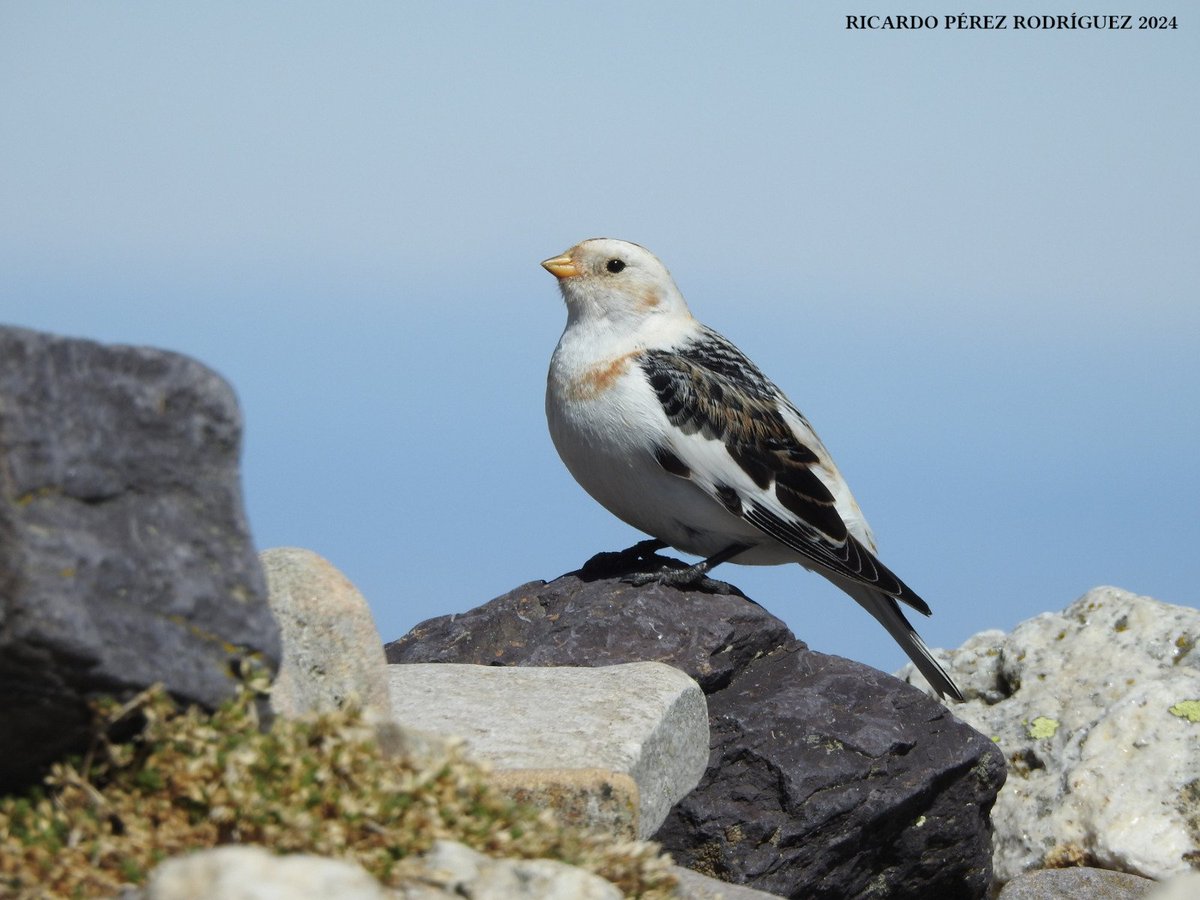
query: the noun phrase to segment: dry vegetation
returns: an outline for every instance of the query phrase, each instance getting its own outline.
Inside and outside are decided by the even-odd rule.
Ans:
[[[246,683],[235,698],[214,713],[178,708],[161,688],[153,688],[128,703],[98,703],[93,745],[84,758],[57,764],[40,787],[24,795],[0,798],[0,896],[25,898],[111,896],[124,884],[141,883],[158,861],[192,849],[232,843],[262,844],[279,852],[306,852],[355,860],[387,885],[401,881],[413,858],[440,838],[457,840],[492,856],[555,858],[587,868],[616,883],[628,896],[671,897],[674,881],[657,847],[561,827],[549,814],[519,807],[488,785],[482,770],[455,756],[431,764],[386,757],[357,713],[342,713],[302,722],[278,719],[268,731],[260,728],[255,705],[263,686]],[[115,744],[109,737],[114,726],[140,716],[143,723],[134,738]]]

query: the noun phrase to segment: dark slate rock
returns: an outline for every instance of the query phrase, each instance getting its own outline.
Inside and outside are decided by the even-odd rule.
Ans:
[[[193,360],[165,351],[105,345],[0,327],[0,692],[5,705],[0,733],[0,786],[12,788],[34,777],[39,766],[77,745],[89,716],[85,701],[102,693],[125,696],[159,680],[184,701],[214,706],[232,691],[234,664],[255,654],[274,669],[280,653],[278,630],[266,602],[265,583],[244,518],[238,469],[241,417],[232,389],[217,375]]]
[[[813,898],[876,897],[985,897],[991,878],[991,835],[988,813],[1006,773],[1002,756],[989,741],[953,717],[943,705],[886,674],[845,659],[812,652],[795,643],[751,662],[725,689],[709,697],[711,752],[708,770],[699,787],[676,806],[656,836],[682,865],[768,892]]]
[[[649,566],[609,556],[553,581],[529,583],[468,613],[429,620],[386,648],[389,662],[449,662],[507,665],[606,665],[647,659],[676,665],[698,680],[708,696],[712,744],[708,770],[700,785],[675,808],[655,837],[680,863],[703,873],[783,896],[827,898],[860,896],[970,898],[985,897],[991,880],[991,832],[988,814],[1006,773],[1003,758],[993,743],[958,720],[938,701],[884,673],[858,663],[808,650],[780,621],[727,585],[712,581],[702,590],[680,590],[655,584],[637,589],[620,581],[618,575]]]
[[[550,583],[535,580],[466,613],[435,618],[417,625],[409,634],[385,646],[388,663],[444,662],[501,665],[545,666],[566,665],[598,666],[637,661],[661,661],[687,672],[708,694],[729,683],[734,673],[756,656],[795,638],[783,622],[725,585],[725,593],[712,593],[653,584],[638,588],[603,575],[606,570],[593,563],[579,572],[567,574]],[[651,561],[654,567],[679,562],[656,556]]]

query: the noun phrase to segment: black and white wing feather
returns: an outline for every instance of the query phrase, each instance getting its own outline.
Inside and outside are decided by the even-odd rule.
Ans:
[[[962,699],[961,694],[901,612],[897,600],[928,616],[929,606],[874,555],[875,542],[846,483],[807,420],[750,360],[721,335],[704,327],[697,338],[667,350],[649,349],[640,356],[640,365],[669,422],[677,429],[669,447],[659,454],[660,465],[674,475],[690,479],[726,508],[763,534],[794,551],[809,566],[833,580],[881,622],[938,692]]]
[[[729,341],[706,328],[700,338],[669,351],[646,350],[640,363],[667,417],[683,436],[670,449],[696,477],[698,484],[755,528],[804,557],[814,567],[879,590],[928,615],[928,605],[873,555],[873,539],[846,485],[810,425],[769,379]],[[726,459],[734,462],[739,478],[730,478]],[[718,445],[727,455],[705,460]]]

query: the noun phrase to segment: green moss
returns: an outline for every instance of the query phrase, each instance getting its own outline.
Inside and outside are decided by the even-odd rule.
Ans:
[[[1026,726],[1029,737],[1036,740],[1050,739],[1055,735],[1060,725],[1059,721],[1043,716],[1038,716]]]
[[[111,896],[125,883],[141,883],[160,860],[190,850],[232,843],[260,844],[282,852],[304,852],[355,860],[386,884],[396,884],[407,873],[406,863],[440,839],[455,839],[492,856],[560,859],[603,875],[631,896],[669,897],[675,883],[656,844],[629,842],[561,825],[550,814],[517,805],[488,783],[485,772],[458,756],[427,762],[386,757],[357,712],[340,712],[301,722],[278,718],[268,732],[261,729],[255,706],[266,685],[260,676],[250,676],[234,698],[214,713],[178,708],[161,688],[150,689],[124,705],[109,701],[97,705],[92,746],[84,757],[55,764],[43,785],[21,796],[0,797],[0,897]],[[110,729],[136,715],[142,718],[140,732],[122,744],[109,741]]]
[[[1181,701],[1169,708],[1169,712],[1177,717],[1184,718],[1193,723],[1200,722],[1200,700],[1193,699]]]

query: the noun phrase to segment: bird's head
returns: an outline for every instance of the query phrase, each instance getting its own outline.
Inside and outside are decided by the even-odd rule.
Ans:
[[[637,244],[617,239],[597,238],[583,241],[559,256],[544,261],[541,265],[557,278],[568,309],[569,321],[606,320],[613,324],[635,327],[641,322],[669,316],[691,316],[685,302],[666,267],[651,253]]]

